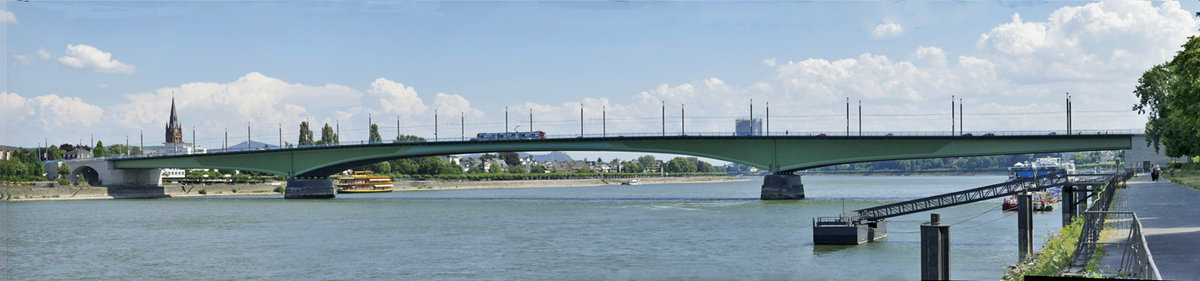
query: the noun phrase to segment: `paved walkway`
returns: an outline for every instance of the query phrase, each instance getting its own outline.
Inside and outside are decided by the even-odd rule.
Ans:
[[[1183,186],[1161,179],[1157,182],[1152,182],[1148,174],[1133,178],[1128,183],[1129,187],[1126,191],[1127,207],[1136,214],[1142,223],[1144,233],[1155,262],[1163,278],[1167,280],[1200,280],[1200,191]]]

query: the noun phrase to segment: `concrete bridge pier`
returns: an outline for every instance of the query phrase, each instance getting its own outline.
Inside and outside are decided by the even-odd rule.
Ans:
[[[327,199],[335,197],[335,188],[332,179],[288,179],[284,194],[284,199]]]
[[[791,172],[776,172],[773,174],[765,176],[761,191],[760,200],[796,200],[805,198],[803,186],[800,175],[796,175]]]

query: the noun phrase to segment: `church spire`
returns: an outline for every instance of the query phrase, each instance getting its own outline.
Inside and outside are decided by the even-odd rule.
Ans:
[[[169,121],[167,124],[165,135],[166,139],[166,143],[182,143],[182,127],[179,123],[178,118],[176,112],[174,97],[172,95],[171,105],[171,109]]]

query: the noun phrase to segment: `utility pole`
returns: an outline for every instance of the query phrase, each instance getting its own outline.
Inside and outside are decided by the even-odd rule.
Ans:
[[[192,152],[194,152],[196,147],[196,143],[195,138],[196,137],[195,130],[195,126],[193,126],[192,134],[193,138],[193,148]]]
[[[681,136],[686,135],[685,124],[685,104],[681,104]]]
[[[508,124],[509,118],[508,112],[508,108],[509,107],[505,106],[505,133],[507,133],[509,128]]]
[[[535,131],[534,130],[533,127],[532,110],[530,107],[529,112],[529,123],[530,121],[529,127],[531,132]]]
[[[862,136],[862,117],[861,100],[858,100],[858,119],[859,123],[858,126],[859,132],[859,136]]]
[[[396,118],[397,124],[397,140],[399,140],[401,135],[400,122],[400,117],[401,116],[397,115],[397,120]]]
[[[251,124],[248,120],[247,125],[247,149],[253,148],[251,146],[252,141],[251,134]],[[193,135],[194,137],[194,132]]]
[[[606,106],[602,106],[602,137],[606,137]]]
[[[227,150],[228,148],[228,130],[229,129],[225,128],[224,139],[223,146],[223,150]]]
[[[279,123],[279,148],[283,148],[282,133],[282,123]]]
[[[465,141],[465,112],[460,112],[460,141]],[[506,112],[506,128],[507,126],[507,110]]]
[[[145,155],[144,146],[144,138],[143,131],[141,130],[139,130],[139,149],[143,155],[144,153]]]
[[[581,103],[580,114],[580,137],[583,137],[584,131],[584,112],[583,103]]]
[[[1067,92],[1066,95],[1066,105],[1067,127],[1067,135],[1071,135],[1072,133],[1072,117],[1071,98],[1069,92]]]
[[[957,135],[955,133],[955,124],[954,120],[955,112],[955,96],[952,95],[951,114],[952,128],[951,132],[951,136]]]
[[[339,145],[340,143],[340,120],[336,120],[335,118],[335,136],[334,134],[335,145]]]
[[[129,140],[128,136],[126,136],[126,140],[124,150],[124,155],[129,155],[130,148],[129,147]]]
[[[750,107],[749,105],[750,111],[750,119],[749,117],[750,122],[749,135],[752,136],[754,135],[754,127],[753,108],[753,100],[751,97],[750,102]]]
[[[846,97],[846,136],[850,136],[850,118],[849,101],[848,97]]]
[[[435,131],[434,141],[437,141],[438,135],[438,116],[437,109],[435,109]]]
[[[665,136],[665,101],[660,100],[660,104],[662,109],[662,136]]]
[[[964,121],[963,123],[965,113],[964,113],[963,109],[963,105],[962,98],[959,98],[959,132],[961,135],[964,131]]]
[[[766,102],[766,128],[765,132],[768,136],[770,135],[769,118],[769,102]]]

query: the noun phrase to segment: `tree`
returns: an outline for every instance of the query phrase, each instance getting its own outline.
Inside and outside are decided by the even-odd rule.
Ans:
[[[70,175],[71,171],[70,167],[65,163],[60,163],[60,164],[56,171],[60,178],[63,177]]]
[[[95,148],[93,150],[93,157],[104,157],[108,154],[104,147],[102,141],[97,141]]]
[[[505,162],[508,166],[517,166],[521,165],[519,154],[515,152],[503,152],[502,154],[501,152],[501,157]]]
[[[622,162],[621,172],[628,173],[641,173],[645,170],[644,169],[640,164],[640,163],[632,161],[625,161],[627,162]]]
[[[532,165],[529,170],[529,174],[530,173],[538,174],[545,173],[545,169],[543,166],[539,165]]]
[[[317,144],[325,144],[327,145],[332,144],[336,144],[340,143],[338,136],[335,132],[333,128],[326,123],[322,129],[321,139]]]
[[[300,123],[300,130],[299,134],[298,145],[310,145],[314,143],[313,136],[313,132],[310,130],[308,121],[305,121]]]
[[[503,170],[498,163],[492,163],[488,170],[489,173],[500,173],[504,172]]]
[[[387,161],[383,161],[383,162],[376,163],[372,165],[371,166],[371,170],[377,173],[386,174],[386,173],[390,173],[392,170],[391,164]]]
[[[512,165],[514,166],[509,166],[507,173],[514,173],[521,174],[526,173],[526,171],[523,166],[517,165]]]
[[[382,143],[382,139],[379,133],[377,124],[371,124],[370,126],[369,143]]]
[[[643,155],[645,156],[638,157],[636,161],[640,166],[643,170],[651,167],[655,166],[656,162],[656,158],[650,155]]]
[[[1200,60],[1200,37],[1193,36],[1183,45],[1183,49],[1170,61],[1165,64],[1154,66],[1143,74],[1134,90],[1134,94],[1139,98],[1139,103],[1133,106],[1133,110],[1141,114],[1148,114],[1146,123],[1147,145],[1153,145],[1157,152],[1161,146],[1165,147],[1165,154],[1171,157],[1190,156],[1200,154],[1200,100]]]
[[[468,169],[467,173],[470,174],[482,174],[486,172],[482,167],[476,166],[472,166]]]

